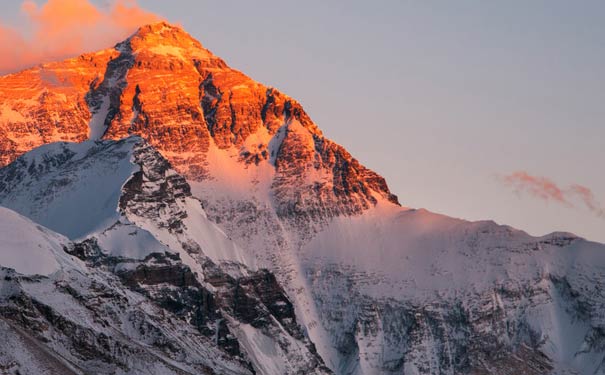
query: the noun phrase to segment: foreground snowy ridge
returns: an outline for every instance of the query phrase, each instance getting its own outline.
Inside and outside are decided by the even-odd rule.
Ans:
[[[89,142],[78,144],[56,143],[34,150],[0,171],[1,201],[26,215],[48,223],[72,238],[74,242],[2,207],[1,235],[8,240],[13,233],[26,240],[4,241],[0,259],[5,277],[0,303],[4,323],[1,327],[21,350],[13,352],[8,345],[1,353],[0,366],[7,371],[33,373],[62,373],[64,364],[77,373],[142,373],[157,374],[222,373],[247,374],[253,371],[269,374],[296,373],[328,373],[297,322],[291,303],[270,271],[250,270],[243,264],[209,258],[218,254],[236,254],[238,248],[213,224],[207,220],[199,201],[190,196],[188,185],[153,148],[136,136],[120,141]],[[71,218],[85,229],[73,232],[73,227],[57,223],[62,217]],[[108,179],[91,192],[90,187],[100,178]],[[104,175],[103,171],[118,171],[122,169],[130,172]],[[104,207],[100,212],[88,209]]]
[[[10,342],[0,348],[0,373],[187,374],[413,374],[605,374],[605,246],[562,232],[537,238],[492,222],[470,222],[400,206],[381,176],[363,166],[342,147],[327,139],[295,100],[236,71],[179,28],[161,23],[146,26],[114,48],[0,78],[0,92],[11,115],[0,119],[0,204],[2,208],[0,328]],[[42,79],[50,73],[66,84],[59,93]]]

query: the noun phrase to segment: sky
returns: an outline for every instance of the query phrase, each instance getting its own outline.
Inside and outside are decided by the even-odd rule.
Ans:
[[[540,236],[555,231],[569,231],[592,240],[605,242],[605,27],[605,2],[588,0],[577,2],[553,0],[487,2],[478,0],[440,1],[322,1],[290,2],[278,1],[186,0],[92,1],[94,11],[86,7],[73,12],[49,12],[50,6],[81,5],[89,0],[51,0],[47,1],[4,1],[0,6],[0,54],[12,57],[0,62],[0,71],[14,70],[38,60],[51,59],[110,46],[139,23],[161,18],[180,25],[231,66],[297,99],[327,136],[346,147],[359,161],[383,175],[403,205],[472,220],[490,219]],[[62,16],[70,22],[56,22]]]

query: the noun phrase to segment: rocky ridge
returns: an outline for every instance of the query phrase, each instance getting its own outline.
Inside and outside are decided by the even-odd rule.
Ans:
[[[48,64],[0,78],[0,93],[3,98],[0,127],[5,140],[0,149],[3,166],[20,154],[36,146],[55,141],[80,141],[86,139],[121,139],[130,135],[140,135],[166,156],[179,172],[194,181],[213,177],[207,166],[208,153],[213,146],[221,150],[234,149],[245,163],[255,164],[271,159],[277,172],[275,184],[276,196],[287,195],[292,187],[281,183],[282,175],[290,176],[295,172],[303,181],[314,171],[324,171],[332,176],[328,186],[310,180],[304,184],[322,193],[322,201],[312,203],[315,211],[325,199],[330,206],[336,205],[342,210],[359,212],[375,203],[375,195],[397,202],[396,198],[389,192],[384,179],[362,166],[343,148],[326,139],[297,102],[277,90],[258,83],[229,66],[181,29],[162,22],[142,27],[135,34],[112,49],[85,55],[59,63]],[[284,207],[280,211],[289,212],[291,202],[281,202]],[[297,213],[305,206],[298,204]],[[304,199],[316,199],[314,194]],[[293,123],[300,128],[290,129]]]

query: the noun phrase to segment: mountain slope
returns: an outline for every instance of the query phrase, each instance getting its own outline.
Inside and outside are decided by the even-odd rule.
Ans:
[[[243,364],[231,359],[192,327],[164,319],[164,310],[140,294],[125,287],[116,275],[99,267],[92,267],[60,250],[51,253],[59,265],[51,274],[39,276],[37,270],[23,274],[24,269],[16,266],[16,272],[7,268],[0,268],[3,280],[0,296],[0,328],[16,346],[0,349],[0,368],[9,373],[69,373],[80,374],[87,373],[110,374],[123,373],[168,374],[212,373],[245,374],[250,373]],[[2,209],[2,225],[12,225],[25,233],[40,230],[50,238],[59,236],[30,222],[6,209]],[[65,241],[66,250],[76,249],[76,245]],[[19,251],[32,251],[35,247],[18,247]]]
[[[561,232],[538,238],[492,222],[473,223],[400,207],[383,178],[363,166],[342,147],[327,139],[296,101],[237,72],[176,26],[160,23],[146,26],[113,49],[1,77],[0,162],[8,165],[0,171],[0,203],[76,241],[73,252],[90,268],[112,278],[193,326],[205,338],[220,337],[214,344],[243,373],[251,368],[262,374],[326,372],[325,364],[337,374],[605,374],[604,294],[605,247]],[[44,146],[18,158],[24,151],[55,140],[86,140],[82,143]],[[221,315],[199,300],[209,295],[215,300]],[[108,266],[125,258],[129,266]]]
[[[210,172],[205,165],[210,149],[225,150],[235,148],[240,158],[248,163],[256,163],[271,158],[277,169],[293,168],[289,156],[306,154],[310,162],[321,163],[323,167],[341,173],[333,177],[334,192],[331,199],[347,204],[351,194],[358,197],[360,209],[373,200],[372,193],[394,200],[382,178],[359,164],[341,147],[326,140],[297,102],[274,89],[263,86],[228,66],[181,29],[162,22],[142,27],[137,33],[112,49],[86,55],[60,63],[49,64],[0,78],[0,92],[3,98],[0,122],[5,141],[1,146],[4,164],[14,160],[15,156],[36,146],[57,140],[118,139],[134,133],[142,136],[159,149],[180,172],[193,179],[201,179]],[[297,122],[305,131],[286,131],[290,122]],[[82,127],[64,129],[71,124],[81,124],[88,121],[89,129]],[[302,134],[312,143],[305,145],[296,141]],[[282,129],[282,142],[274,136]],[[273,138],[274,147],[270,151],[269,144]],[[312,147],[317,142],[317,153]]]
[[[6,276],[3,283],[4,294],[0,298],[0,313],[6,324],[2,326],[17,341],[26,339],[24,356],[12,359],[23,372],[38,361],[31,356],[41,350],[84,372],[153,374],[220,373],[246,374],[255,371],[266,374],[299,373],[328,373],[297,321],[291,302],[272,274],[265,270],[251,270],[236,260],[241,251],[220,229],[207,220],[199,201],[191,196],[187,183],[158,152],[137,136],[118,141],[49,144],[24,155],[0,171],[0,204],[11,205],[31,218],[48,222],[70,236],[78,219],[87,224],[84,237],[80,231],[74,236],[75,242],[33,223],[12,211],[2,207],[3,219],[0,226],[3,242],[0,263]],[[113,215],[104,215],[113,206]]]
[[[599,374],[605,371],[604,336],[603,331],[605,300],[602,275],[605,271],[605,246],[587,241],[566,233],[555,233],[539,238],[532,237],[523,232],[491,222],[472,223],[438,215],[422,210],[394,211],[377,209],[362,216],[337,219],[303,248],[301,256],[323,323],[331,333],[332,343],[339,350],[337,373],[450,374],[466,373],[509,374],[543,374],[558,373]]]
[[[312,337],[317,336],[315,327],[319,328],[311,299],[301,272],[295,252],[298,247],[332,217],[360,213],[382,200],[396,203],[397,199],[389,191],[383,178],[364,167],[342,147],[326,139],[297,102],[275,89],[264,86],[228,66],[180,29],[164,23],[143,26],[137,33],[112,49],[0,78],[1,106],[8,108],[1,118],[7,142],[0,146],[0,152],[7,163],[26,148],[52,141],[91,138],[119,139],[130,134],[141,135],[190,180],[194,195],[202,200],[210,220],[221,223],[223,228],[247,253],[248,265],[274,269],[292,297]],[[36,96],[37,92],[55,91],[46,78],[49,74],[78,98],[58,96]],[[88,121],[88,130],[79,126],[77,136],[72,134],[70,124]],[[88,107],[88,113],[72,118],[82,107],[82,97]],[[54,138],[37,136],[41,133],[54,134]],[[286,279],[296,279],[295,283],[287,283]],[[46,117],[36,116],[43,111]]]
[[[59,258],[68,258],[64,253],[63,248],[69,241],[63,237],[34,224],[29,220],[4,207],[0,207],[0,236],[3,240],[2,249],[0,253],[0,265],[14,269],[20,273],[27,275],[48,275],[57,272],[60,268]]]

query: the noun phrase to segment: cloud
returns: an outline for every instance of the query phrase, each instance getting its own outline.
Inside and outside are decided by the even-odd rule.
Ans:
[[[88,0],[50,0],[39,6],[33,1],[23,1],[21,5],[21,21],[18,28],[0,24],[0,73],[12,72],[44,62],[58,60],[109,47],[124,39],[134,32],[139,26],[161,20],[159,16],[140,8],[135,0],[116,0],[104,7],[97,7]]]
[[[593,192],[588,188],[578,184],[574,184],[566,188],[561,188],[553,181],[545,177],[533,176],[524,171],[518,171],[502,177],[502,181],[506,184],[514,188],[517,193],[527,193],[535,197],[546,201],[550,201],[570,207],[577,207],[578,202],[595,215],[601,217],[605,217],[605,209],[601,203],[597,200]]]
[[[516,191],[524,191],[534,196],[542,199],[548,201],[552,200],[553,201],[567,205],[571,205],[566,198],[565,192],[552,181],[544,177],[538,177],[532,176],[523,171],[519,171],[504,177],[504,181],[508,184],[514,187]]]
[[[593,193],[590,189],[584,186],[580,185],[572,185],[569,189],[571,193],[572,193],[578,197],[590,211],[600,217],[605,217],[605,208],[598,202]]]

